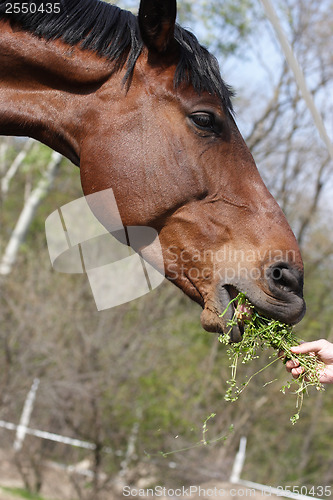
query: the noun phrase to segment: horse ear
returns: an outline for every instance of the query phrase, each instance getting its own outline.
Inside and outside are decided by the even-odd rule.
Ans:
[[[155,51],[161,53],[165,53],[171,48],[174,43],[174,32],[177,10],[177,4],[176,0],[141,0],[138,17],[140,30],[143,41],[149,50]]]

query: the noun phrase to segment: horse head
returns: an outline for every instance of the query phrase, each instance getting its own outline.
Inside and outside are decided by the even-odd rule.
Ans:
[[[157,230],[162,248],[165,276],[204,308],[201,317],[205,330],[223,332],[233,310],[221,317],[230,300],[243,291],[257,310],[267,316],[289,323],[300,321],[305,309],[302,293],[303,265],[297,242],[280,208],[263,183],[250,152],[236,126],[232,109],[230,90],[222,80],[216,59],[188,32],[176,24],[176,0],[141,0],[138,17],[111,5],[95,0],[62,1],[57,11],[17,14],[0,0],[0,60],[3,70],[0,86],[0,133],[32,136],[64,154],[80,167],[82,185],[85,195],[112,189],[124,226],[149,226]],[[93,210],[107,229],[114,216],[112,204],[102,196],[102,204]],[[232,340],[239,340],[241,333],[237,326],[231,332]]]
[[[232,311],[222,318],[221,314],[238,292],[244,292],[257,310],[267,316],[289,323],[295,323],[302,318],[305,308],[302,294],[303,280],[303,264],[295,237],[282,211],[263,183],[254,161],[235,123],[230,98],[230,91],[221,78],[216,60],[197,42],[196,38],[175,24],[176,0],[141,0],[138,22],[143,48],[137,60],[123,99],[110,99],[110,109],[105,112],[113,115],[114,127],[104,114],[109,129],[102,135],[105,142],[107,132],[111,145],[106,148],[97,140],[99,172],[90,164],[97,159],[92,153],[92,141],[88,141],[87,154],[92,160],[81,165],[83,187],[86,193],[91,193],[91,172],[95,171],[94,178],[95,190],[112,186],[125,225],[147,225],[157,229],[162,247],[166,277],[204,308],[201,317],[203,327],[209,331],[224,332]],[[240,339],[239,327],[233,327],[231,338],[235,341]],[[107,226],[107,214],[102,217]]]

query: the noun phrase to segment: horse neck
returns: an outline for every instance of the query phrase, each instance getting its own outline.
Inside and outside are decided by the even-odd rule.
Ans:
[[[70,46],[60,41],[46,41],[26,32],[12,29],[8,23],[1,21],[0,26],[0,135],[31,136],[63,154],[79,166],[80,146],[83,136],[86,132],[87,114],[92,112],[95,93],[109,78],[112,73],[112,64],[93,53]]]

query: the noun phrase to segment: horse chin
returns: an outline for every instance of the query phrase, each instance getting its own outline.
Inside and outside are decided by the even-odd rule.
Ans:
[[[221,317],[209,309],[205,308],[201,314],[201,322],[202,326],[206,331],[216,333],[224,334],[228,333],[230,337],[230,342],[233,343],[240,342],[242,338],[243,332],[243,327],[240,325],[227,326],[227,322],[223,321]]]
[[[227,324],[233,319],[235,309],[233,304],[228,305],[234,297],[233,290],[228,287],[222,287],[218,300],[210,300],[206,302],[204,309],[201,314],[201,324],[204,329],[209,332],[229,334],[231,343],[240,342],[244,331],[243,326],[239,323],[232,326]]]

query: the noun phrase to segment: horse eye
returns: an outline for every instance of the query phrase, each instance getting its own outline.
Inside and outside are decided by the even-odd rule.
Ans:
[[[192,122],[193,122],[195,126],[202,130],[209,131],[215,131],[215,128],[216,124],[214,115],[210,113],[204,112],[190,114],[190,118]]]

